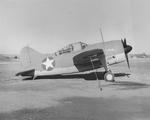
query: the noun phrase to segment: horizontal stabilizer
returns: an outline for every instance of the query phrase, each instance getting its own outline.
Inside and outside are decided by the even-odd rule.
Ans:
[[[20,76],[18,75],[25,76],[34,76],[35,70],[33,69],[31,70],[25,71],[17,73],[16,76]]]

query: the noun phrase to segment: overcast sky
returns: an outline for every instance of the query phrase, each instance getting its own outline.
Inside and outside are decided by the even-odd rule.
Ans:
[[[127,42],[134,47],[133,53],[145,52],[150,53],[150,44],[149,40],[150,30],[150,13],[149,15],[150,7],[150,0],[0,0],[0,53],[14,54],[18,54],[22,47],[28,45],[33,48],[43,53],[49,53],[54,52],[64,46],[73,42],[82,41],[90,44],[102,41],[99,32],[99,28],[102,28],[105,41],[107,41],[124,38],[125,37],[127,38]]]

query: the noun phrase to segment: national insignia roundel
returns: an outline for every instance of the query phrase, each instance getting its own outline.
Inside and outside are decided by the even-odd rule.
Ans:
[[[54,69],[55,65],[55,59],[54,61],[53,57],[46,57],[42,62],[41,64],[43,69],[47,71],[50,71]]]

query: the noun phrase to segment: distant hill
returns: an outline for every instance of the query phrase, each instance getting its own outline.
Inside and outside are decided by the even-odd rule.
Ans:
[[[19,58],[15,55],[8,55],[0,54],[0,62],[4,62],[13,61],[17,60]]]
[[[150,55],[145,53],[141,53],[139,54],[130,54],[130,57],[133,58],[150,58]]]

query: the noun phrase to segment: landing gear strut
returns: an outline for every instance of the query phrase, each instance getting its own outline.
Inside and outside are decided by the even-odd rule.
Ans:
[[[114,74],[110,71],[106,72],[105,72],[104,76],[104,80],[108,82],[114,82],[115,81],[114,78]]]
[[[32,80],[35,80],[37,76],[32,76]]]

